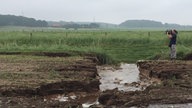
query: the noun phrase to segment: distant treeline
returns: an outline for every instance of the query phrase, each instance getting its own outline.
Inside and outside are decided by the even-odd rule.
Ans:
[[[48,23],[46,21],[42,20],[36,20],[33,18],[29,18],[21,16],[7,15],[0,15],[0,26],[20,26],[35,27],[47,27],[48,25]]]
[[[183,25],[175,24],[165,23],[163,24],[162,22],[150,20],[128,20],[124,22],[123,22],[120,24],[101,23],[97,22],[67,22],[62,21],[58,22],[52,22],[50,21],[48,22],[49,26],[54,27],[62,27],[67,29],[72,28],[76,29],[79,28],[120,28],[137,29],[164,29],[168,28],[167,29],[171,28],[180,29],[191,29],[192,27],[192,26],[188,25],[187,27],[187,25]]]
[[[62,27],[67,29],[72,28],[76,29],[79,28],[99,28],[99,24],[94,23],[86,24],[79,24],[73,23],[75,24],[67,24],[62,26]]]
[[[83,28],[120,28],[137,29],[146,29],[144,28],[151,29],[155,29],[164,28],[162,29],[169,28],[184,29],[188,30],[192,29],[192,26],[190,25],[183,25],[175,24],[163,23],[158,21],[148,20],[128,20],[119,24],[102,23],[98,22],[69,22],[61,21],[59,22],[53,21],[37,20],[33,18],[29,18],[21,16],[9,15],[0,15],[0,26],[18,26],[35,27],[54,27],[70,29],[70,28],[74,29]]]
[[[128,28],[192,28],[192,26],[188,26],[176,24],[172,24],[166,23],[164,24],[161,22],[149,20],[128,20],[124,22],[120,24],[119,23],[119,27]]]

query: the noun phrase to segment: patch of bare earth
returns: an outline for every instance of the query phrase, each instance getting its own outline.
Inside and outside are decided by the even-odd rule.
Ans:
[[[150,104],[173,104],[188,103],[192,103],[192,61],[141,61],[137,63],[140,71],[140,77],[142,81],[151,83],[152,84],[145,89],[146,90],[140,91],[135,91],[127,92],[116,90],[118,89],[104,91],[100,96],[99,99],[100,104],[101,104],[105,107],[132,107],[130,106],[146,107]],[[95,107],[97,106],[96,104]]]
[[[75,92],[89,92],[98,91],[100,82],[98,78],[96,66],[96,59],[91,57],[56,57],[53,55],[50,57],[42,56],[20,55],[0,55],[0,107],[15,107],[13,106],[29,107],[81,107],[81,105],[78,101],[76,102],[71,101],[69,102],[60,102],[57,100],[45,100],[44,96],[55,94],[61,94]]]

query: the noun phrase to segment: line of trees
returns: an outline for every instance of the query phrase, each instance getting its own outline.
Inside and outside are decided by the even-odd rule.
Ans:
[[[20,26],[35,27],[47,27],[48,25],[48,23],[46,21],[42,20],[36,20],[33,18],[29,18],[21,16],[7,15],[0,15],[0,26]]]
[[[62,26],[62,27],[67,29],[72,28],[76,29],[81,28],[99,28],[99,24],[94,23],[86,24],[80,24],[74,23],[72,24],[67,24]]]
[[[150,20],[128,20],[124,22],[119,25],[119,27],[128,28],[192,28],[192,26],[188,26],[176,24],[171,24],[167,23],[163,24],[162,22]]]

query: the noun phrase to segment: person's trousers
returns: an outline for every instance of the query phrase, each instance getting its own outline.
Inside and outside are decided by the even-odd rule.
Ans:
[[[171,45],[170,50],[170,58],[172,59],[176,59],[176,45],[172,44],[174,45]]]

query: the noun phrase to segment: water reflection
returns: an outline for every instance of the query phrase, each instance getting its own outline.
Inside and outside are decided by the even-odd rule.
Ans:
[[[101,84],[100,86],[100,90],[103,91],[111,89],[117,88],[120,90],[129,91],[140,90],[140,88],[135,86],[130,86],[131,83],[135,82],[139,82],[139,71],[136,65],[134,64],[121,64],[121,65],[118,69],[114,69],[114,68],[110,66],[111,67],[106,67],[101,66],[97,67],[99,76],[100,76],[100,80]],[[52,99],[57,100],[62,102],[69,101],[74,101],[82,103],[83,108],[87,108],[92,105],[95,104],[99,104],[98,101],[99,93],[100,91],[96,92],[98,93],[92,92],[94,93],[79,92],[75,92],[67,94],[59,95],[58,95],[55,97],[54,95]]]
[[[106,91],[104,90],[118,88],[119,90],[130,91],[138,90],[140,89],[139,87],[129,86],[127,86],[131,83],[135,82],[139,82],[139,71],[136,65],[134,64],[121,64],[120,68],[117,70],[114,69],[110,67],[98,67],[98,72],[101,78],[100,81],[101,82],[100,89],[102,91]]]
[[[97,103],[98,95],[99,97],[99,92],[85,93],[87,92],[75,92],[77,93],[73,92],[72,93],[60,95],[55,96],[57,97],[53,96],[52,97],[51,99],[57,100],[62,102],[67,101],[74,101],[74,100],[80,103],[84,103],[88,104]]]

